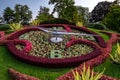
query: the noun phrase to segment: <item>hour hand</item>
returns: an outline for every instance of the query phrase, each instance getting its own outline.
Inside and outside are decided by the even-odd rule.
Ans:
[[[39,28],[39,29],[47,33],[52,32],[44,28],[40,27]]]

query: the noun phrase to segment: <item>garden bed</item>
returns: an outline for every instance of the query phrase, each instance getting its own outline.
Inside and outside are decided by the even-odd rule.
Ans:
[[[48,34],[43,32],[38,28],[28,28],[30,29],[26,29],[19,31],[16,33],[12,35],[11,35],[10,39],[14,41],[9,41],[7,44],[10,51],[18,58],[23,60],[24,61],[42,66],[53,67],[61,67],[74,66],[78,65],[83,62],[95,57],[101,54],[102,51],[101,50],[96,43],[88,41],[89,40],[81,39],[79,38],[78,40],[72,39],[71,41],[71,37],[66,35],[63,35],[64,42],[56,43],[50,42],[49,38],[52,36]],[[21,41],[19,42],[19,40],[27,40],[33,45],[30,47],[33,47],[31,51],[28,51],[28,53],[25,52],[26,46],[27,45],[23,44],[20,47],[19,43],[21,43]],[[15,44],[15,42],[18,42],[18,43]],[[19,39],[18,40],[14,40],[17,39]],[[23,49],[23,50],[20,49],[24,48]],[[56,51],[54,52],[51,51]],[[55,53],[56,52],[57,52],[57,54]]]

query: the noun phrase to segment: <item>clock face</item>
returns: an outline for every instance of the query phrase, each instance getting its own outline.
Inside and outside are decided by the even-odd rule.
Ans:
[[[66,65],[66,64],[70,66],[72,65],[73,67],[73,63],[79,63],[95,57],[99,55],[101,52],[97,45],[96,45],[92,43],[97,43],[96,36],[92,36],[92,33],[88,32],[83,27],[82,29],[77,27],[72,27],[68,25],[58,25],[54,24],[56,25],[41,25],[35,28],[30,28],[19,31],[12,35],[11,35],[10,39],[11,39],[14,41],[8,42],[8,48],[13,54],[21,59],[23,59],[27,61],[31,62],[35,62],[43,65],[46,66],[45,64],[53,64],[48,66],[53,67],[60,67],[59,65],[62,63]],[[26,46],[23,44],[15,44],[14,39],[20,40],[25,40],[29,41],[32,45],[32,49],[31,50],[27,52],[23,52],[23,50]],[[83,35],[78,35],[68,34],[70,33],[74,33],[85,34]],[[13,45],[14,49],[14,50],[10,48],[10,45]],[[14,52],[17,50],[19,53]],[[32,61],[31,60],[31,59],[35,59]],[[54,64],[59,64],[57,65],[53,65]],[[22,56],[20,55],[21,53],[22,55]],[[46,32],[49,31],[51,32]],[[28,57],[23,57],[26,56]],[[93,35],[95,35],[94,33]],[[42,30],[43,29],[45,30]]]

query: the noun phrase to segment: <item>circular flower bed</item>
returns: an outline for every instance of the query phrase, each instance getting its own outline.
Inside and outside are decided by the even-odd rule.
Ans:
[[[66,48],[66,43],[70,40],[70,36],[66,35],[61,36],[63,37],[63,41],[58,43],[55,43],[50,41],[50,37],[52,37],[52,35],[45,33],[41,31],[29,31],[31,32],[27,32],[19,37],[19,39],[23,39],[27,40],[31,42],[33,46],[33,49],[27,54],[38,57],[55,58],[58,58],[56,57],[51,57],[54,56],[58,56],[59,59],[59,57],[62,58],[66,58],[78,56],[86,54],[92,52],[93,50],[91,47],[85,44],[80,44],[74,45],[70,47],[67,49]],[[57,52],[59,51],[59,53],[55,54],[54,51],[58,51]],[[21,47],[23,46],[18,46]]]
[[[62,42],[56,43],[50,41],[50,38],[54,36],[53,35],[43,32],[38,28],[29,28],[27,29],[26,29],[19,31],[14,34],[13,33],[9,39],[13,40],[12,41],[8,41],[7,45],[9,50],[18,58],[26,62],[27,62],[43,66],[52,67],[59,67],[74,66],[78,65],[84,61],[86,61],[97,56],[102,53],[102,52],[98,45],[93,42],[83,39],[74,40],[73,38],[71,41],[71,36],[64,35],[62,36],[63,40]],[[64,30],[63,26],[61,29],[62,30]],[[65,27],[68,29],[70,28]],[[51,30],[50,26],[49,27]],[[14,40],[17,39],[19,40]],[[28,42],[29,41],[31,42]]]

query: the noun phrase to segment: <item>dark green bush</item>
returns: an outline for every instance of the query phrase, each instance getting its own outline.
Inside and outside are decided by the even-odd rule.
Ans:
[[[54,18],[56,19],[47,20],[40,23],[41,24],[66,24],[75,25],[75,23],[72,23],[65,19],[59,18]]]
[[[114,5],[116,6],[112,6],[110,9],[110,12],[107,14],[103,20],[103,22],[107,27],[108,28],[111,30],[115,31],[120,32],[120,5]]]
[[[9,25],[7,24],[0,24],[0,31],[5,31],[10,29]]]
[[[107,28],[104,24],[98,23],[89,23],[91,24],[87,24],[87,27],[96,29],[103,30],[107,30]]]

